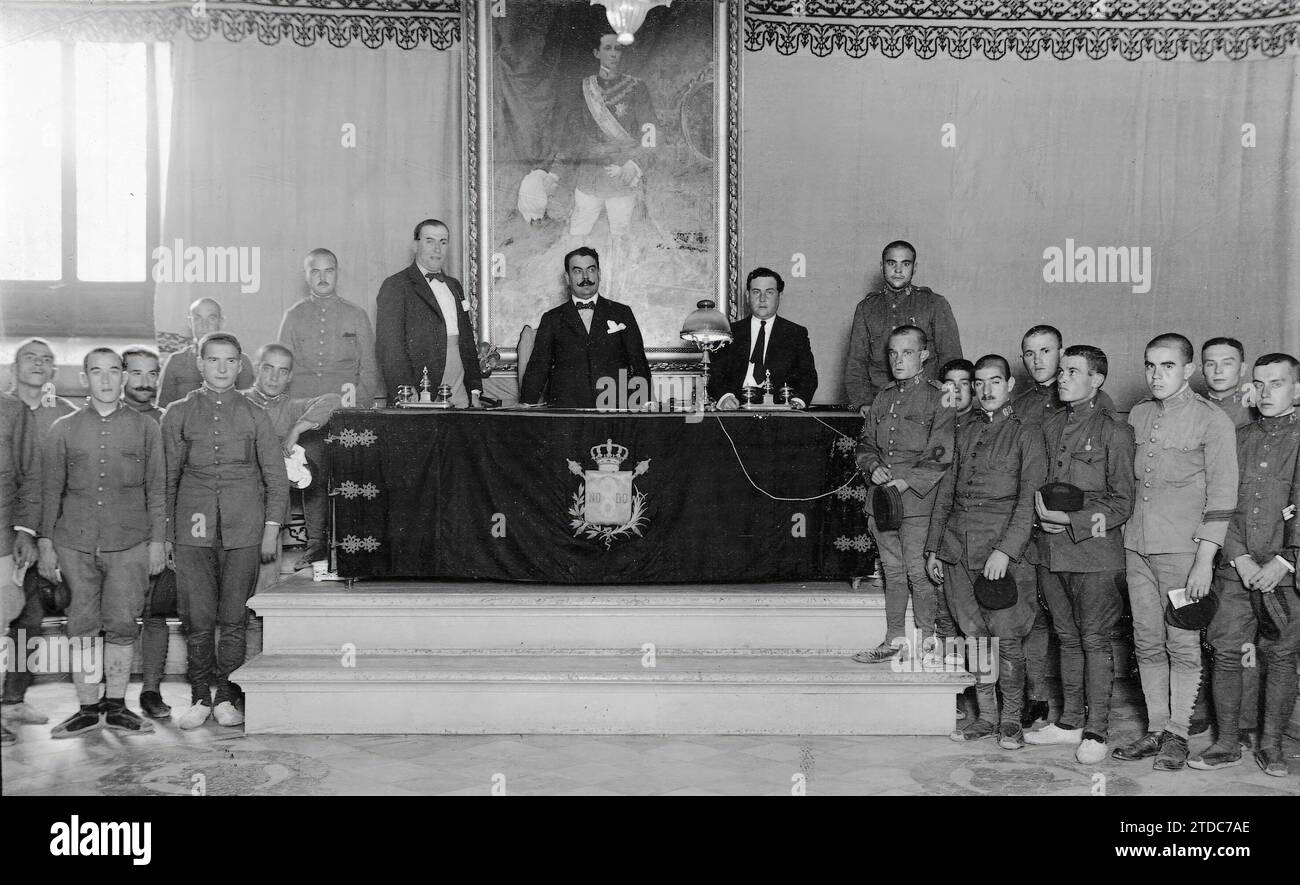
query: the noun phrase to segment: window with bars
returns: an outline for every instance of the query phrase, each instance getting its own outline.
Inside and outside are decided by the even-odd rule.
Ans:
[[[0,56],[0,319],[5,337],[85,335],[153,338],[150,254],[159,237],[170,106],[170,62],[168,44],[29,41],[8,46]]]

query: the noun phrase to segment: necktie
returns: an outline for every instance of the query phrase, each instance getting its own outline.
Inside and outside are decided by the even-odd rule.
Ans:
[[[754,380],[759,385],[764,384],[766,372],[764,355],[766,344],[766,320],[761,320],[759,332],[755,340],[751,358]]]
[[[584,302],[582,301],[575,302],[576,306],[578,310],[594,310],[594,298],[593,300]]]

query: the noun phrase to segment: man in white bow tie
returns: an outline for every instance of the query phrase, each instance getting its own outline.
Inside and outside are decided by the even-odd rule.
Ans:
[[[569,297],[562,304],[546,312],[541,318],[532,352],[521,384],[520,403],[529,404],[544,403],[559,408],[596,408],[599,390],[609,391],[611,384],[618,385],[616,402],[634,407],[650,393],[650,371],[639,329],[632,308],[599,295],[601,277],[598,252],[588,247],[580,247],[565,255],[565,268]]]
[[[427,367],[431,392],[443,383],[451,386],[453,406],[476,405],[482,386],[474,330],[468,314],[469,305],[459,280],[444,273],[444,264],[448,252],[449,230],[442,221],[427,218],[416,225],[414,233],[414,261],[409,267],[385,279],[378,294],[375,351],[390,402],[397,402],[397,388],[402,385],[418,386]]]

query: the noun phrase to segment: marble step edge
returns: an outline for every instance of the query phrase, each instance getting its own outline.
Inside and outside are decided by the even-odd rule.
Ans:
[[[353,643],[354,648],[347,650],[359,656],[378,659],[396,657],[522,657],[531,658],[554,657],[602,657],[613,658],[634,657],[639,660],[647,651],[640,646],[614,647],[555,647],[551,646],[519,647],[430,648],[424,647],[369,646]],[[778,657],[805,658],[809,657],[848,658],[871,644],[865,643],[849,648],[828,648],[820,646],[802,648],[784,647],[725,647],[671,646],[654,642],[656,656],[735,657]],[[281,649],[264,645],[262,657],[281,659],[292,657],[313,656],[339,658],[343,651],[339,646],[300,645],[292,644]]]
[[[451,591],[443,592],[411,591],[404,593],[337,590],[313,593],[303,592],[283,593],[271,588],[250,598],[248,605],[262,615],[292,612],[296,616],[334,616],[341,612],[416,611],[425,609],[516,612],[522,610],[538,613],[556,609],[568,617],[576,610],[597,611],[602,614],[635,614],[646,610],[667,611],[701,611],[716,610],[740,612],[774,611],[784,613],[796,611],[837,615],[855,611],[883,611],[885,604],[882,594],[847,592],[843,594],[805,593],[773,594],[661,593],[642,593],[634,591],[613,591],[604,593],[502,592]]]
[[[888,686],[949,690],[974,683],[968,672],[896,672],[888,665],[861,665],[843,658],[824,656],[770,658],[720,655],[658,656],[655,667],[643,667],[639,656],[473,656],[426,655],[369,657],[359,656],[346,667],[336,655],[262,655],[238,669],[230,678],[254,694],[261,688],[310,690],[322,684],[363,687],[378,684],[491,684],[572,685],[576,684],[786,686],[816,689]]]

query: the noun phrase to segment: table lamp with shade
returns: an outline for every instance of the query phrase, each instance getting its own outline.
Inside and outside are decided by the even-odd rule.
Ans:
[[[712,300],[705,299],[697,302],[697,307],[685,319],[680,335],[682,339],[695,345],[702,352],[702,362],[705,390],[705,410],[712,410],[715,404],[708,392],[710,365],[710,355],[733,340],[729,322]]]

